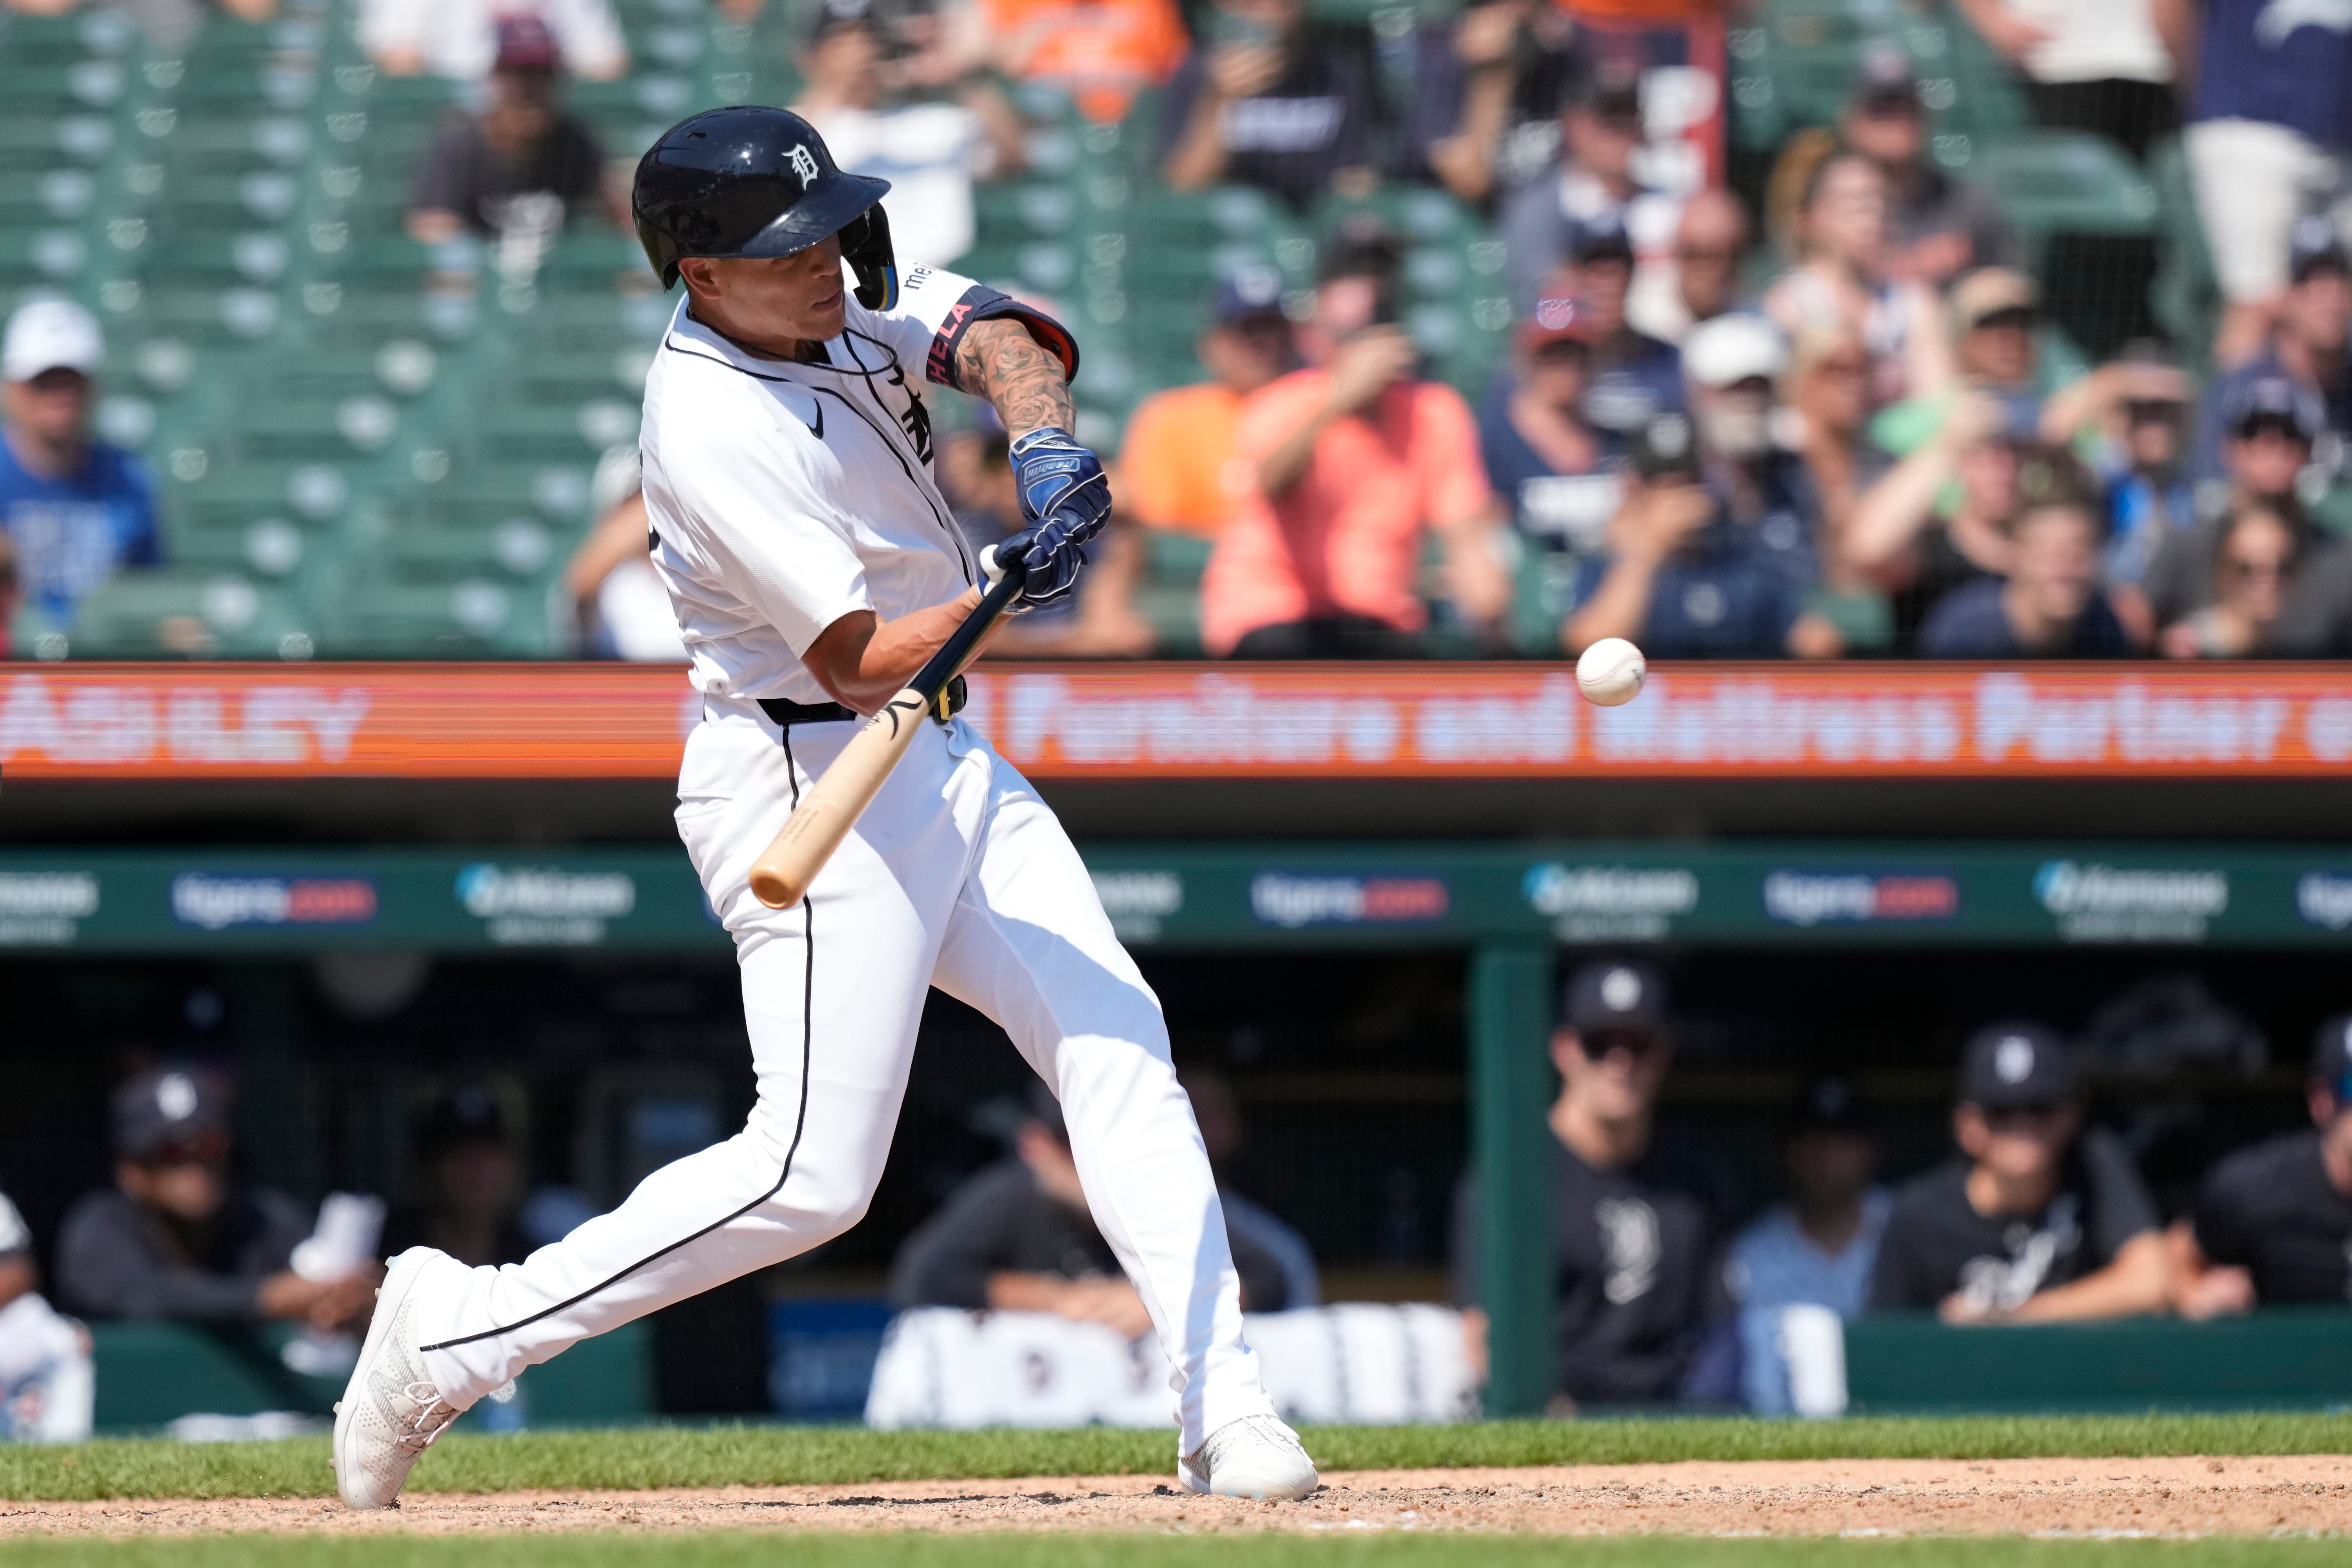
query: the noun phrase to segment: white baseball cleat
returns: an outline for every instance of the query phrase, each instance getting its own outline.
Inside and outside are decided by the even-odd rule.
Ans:
[[[394,1260],[383,1284],[358,1362],[336,1411],[331,1459],[343,1503],[356,1510],[395,1507],[401,1487],[423,1451],[446,1431],[460,1412],[442,1399],[424,1366],[413,1326],[417,1283],[431,1265],[450,1260],[436,1248],[413,1247]]]
[[[1301,1500],[1318,1486],[1318,1473],[1295,1432],[1274,1415],[1243,1416],[1220,1427],[1192,1454],[1180,1458],[1179,1479],[1191,1492],[1263,1500]]]

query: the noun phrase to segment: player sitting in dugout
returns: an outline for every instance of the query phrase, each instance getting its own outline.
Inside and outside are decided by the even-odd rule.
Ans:
[[[2158,1311],[2166,1304],[2169,1270],[2157,1209],[2122,1142],[2105,1129],[2084,1130],[2075,1077],[2067,1049],[2055,1032],[2038,1023],[2018,1021],[1990,1025],[1966,1045],[1953,1122],[1962,1155],[1901,1187],[1882,1240],[1871,1297],[1875,1310],[1930,1309],[1952,1324],[2108,1319]]]
[[[1129,1339],[1151,1332],[1151,1322],[1141,1300],[1089,1215],[1060,1105],[1041,1083],[1029,1095],[1028,1112],[1014,1138],[1014,1155],[968,1178],[902,1246],[893,1266],[889,1295],[895,1307],[937,1306],[1049,1312],[1074,1321],[1105,1323]],[[1245,1311],[1282,1310],[1295,1305],[1282,1261],[1240,1227],[1227,1226]]]
[[[2186,1318],[2203,1320],[2281,1302],[2343,1305],[2352,1298],[2352,1013],[2333,1017],[2318,1030],[2305,1089],[2313,1129],[2285,1133],[2226,1157],[2207,1175],[2192,1213],[2176,1223],[2168,1237],[2174,1261],[2173,1305]]]
[[[333,1279],[311,1280],[292,1270],[289,1258],[310,1231],[310,1214],[290,1197],[269,1188],[232,1184],[227,1089],[203,1069],[143,1071],[119,1088],[111,1101],[116,1185],[83,1194],[64,1215],[58,1246],[58,1282],[66,1306],[90,1318],[171,1320],[230,1329],[281,1319],[324,1331],[355,1327],[367,1321],[378,1276],[373,1267]]]
[[[1628,961],[1589,963],[1570,976],[1550,1052],[1562,1086],[1547,1119],[1556,1140],[1550,1174],[1554,1233],[1556,1414],[1584,1405],[1731,1404],[1737,1396],[1736,1327],[1721,1267],[1725,1186],[1717,1171],[1657,1145],[1654,1122],[1658,1093],[1674,1057],[1663,984],[1650,967]],[[1483,1367],[1486,1317],[1480,1306],[1476,1189],[1466,1178],[1457,1189],[1451,1259],[1454,1300],[1465,1309],[1474,1364]]]

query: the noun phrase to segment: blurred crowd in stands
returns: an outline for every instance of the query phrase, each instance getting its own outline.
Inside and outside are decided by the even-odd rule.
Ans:
[[[1719,153],[1653,140],[1660,83],[1623,25],[1539,0],[1495,0],[1397,26],[1340,25],[1297,1],[824,0],[795,17],[797,99],[845,167],[887,177],[901,264],[954,265],[974,244],[974,186],[1024,172],[1024,121],[1007,89],[1047,83],[1100,123],[1133,117],[1168,191],[1248,186],[1302,214],[1399,185],[1440,189],[1491,224],[1513,317],[1503,362],[1483,385],[1447,385],[1404,310],[1409,238],[1360,210],[1322,236],[1313,288],[1238,267],[1198,300],[1200,381],[1145,398],[1112,443],[1122,515],[1077,607],[1017,639],[1027,655],[1143,656],[1158,645],[1135,597],[1150,562],[1204,550],[1197,616],[1202,651],[1234,658],[1575,652],[1603,636],[1631,637],[1653,657],[2223,658],[2352,654],[2352,264],[2346,248],[2352,35],[2329,10],[2244,0],[1959,0],[1914,7],[1977,32],[2014,66],[2042,127],[2099,136],[2134,161],[2178,136],[2221,298],[2206,339],[2130,338],[2094,365],[2051,327],[2038,261],[1990,189],[1937,155],[1918,64],[1891,39],[1864,49],[1836,122],[1790,136],[1757,190],[1727,189]],[[543,245],[567,223],[625,223],[628,159],[563,110],[565,78],[601,82],[629,68],[628,40],[606,0],[366,0],[359,35],[384,73],[436,73],[466,86],[415,170],[407,228],[427,245]],[[154,504],[138,466],[89,433],[100,329],[78,306],[36,300],[9,322],[0,495],[18,596],[56,626],[109,574],[159,559]],[[634,565],[625,476],[609,475],[606,517],[568,574],[588,652],[675,658],[660,596],[612,580]],[[964,408],[942,411],[939,481],[976,533],[1008,527],[1003,433]],[[1774,5],[1669,7],[1751,24]],[[141,0],[149,27],[171,27],[172,0]]]
[[[1639,960],[1602,960],[1568,975],[1549,1052],[1559,1080],[1543,1164],[1551,1233],[1558,1407],[1691,1405],[1806,1415],[1806,1369],[1843,1321],[1866,1312],[1932,1313],[1948,1325],[2074,1321],[2169,1314],[2195,1321],[2278,1305],[2352,1307],[2352,1014],[2319,1026],[2302,1082],[2310,1126],[2234,1149],[2163,1202],[2139,1171],[2134,1139],[2086,1117],[2092,1089],[2159,1037],[2174,1068],[2257,1067],[2263,1048],[2201,991],[2141,986],[2073,1041],[2032,1019],[1993,1022],[1966,1040],[1949,1107],[1948,1155],[1885,1143],[1889,1109],[1841,1076],[1816,1077],[1777,1115],[1780,1201],[1759,1209],[1714,1148],[1659,1118],[1680,1032],[1662,976]],[[381,1258],[426,1243],[474,1265],[515,1262],[597,1212],[574,1188],[530,1184],[506,1100],[520,1086],[463,1081],[417,1107],[407,1127],[407,1201],[386,1213],[375,1200],[331,1195],[317,1216],[288,1194],[238,1178],[228,1083],[205,1067],[161,1059],[122,1082],[110,1101],[113,1182],[70,1205],[53,1240],[55,1308],[41,1291],[29,1227],[0,1197],[0,1439],[72,1436],[52,1403],[87,1391],[89,1347],[79,1319],[182,1322],[276,1351],[295,1370],[340,1376],[371,1304]],[[1002,1109],[1005,1156],[969,1175],[900,1245],[887,1285],[891,1306],[1040,1312],[1142,1337],[1151,1322],[1094,1221],[1054,1098],[1034,1084],[1024,1105]],[[1301,1233],[1238,1187],[1233,1162],[1247,1133],[1232,1083],[1195,1067],[1181,1073],[1219,1181],[1245,1310],[1279,1313],[1325,1303],[1317,1257]],[[1475,1367],[1484,1367],[1479,1194],[1467,1177],[1455,1192],[1449,1273]],[[1879,1179],[1883,1162],[1916,1170],[1930,1164],[1891,1188]],[[339,1205],[368,1212],[358,1231],[330,1215]]]

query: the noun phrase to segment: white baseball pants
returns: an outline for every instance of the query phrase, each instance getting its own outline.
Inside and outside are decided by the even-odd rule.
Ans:
[[[1076,851],[1030,784],[967,723],[928,724],[799,907],[772,911],[748,890],[749,869],[811,782],[855,731],[849,721],[795,726],[782,735],[748,702],[713,699],[688,746],[680,781],[679,830],[711,902],[736,940],[759,1100],[740,1134],[648,1175],[622,1205],[516,1265],[446,1270],[418,1301],[425,1363],[444,1398],[461,1408],[578,1341],[804,1251],[846,1230],[863,1216],[883,1170],[907,1080],[927,988],[933,985],[994,1019],[1061,1100],[1091,1213],[1148,1308],[1171,1365],[1183,1454],[1233,1419],[1272,1411],[1246,1344],[1221,1205],[1189,1101],[1175,1079],[1159,1002],[1114,936]]]

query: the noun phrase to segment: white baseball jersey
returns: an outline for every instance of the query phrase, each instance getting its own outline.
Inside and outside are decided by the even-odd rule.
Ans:
[[[919,267],[906,275],[896,307],[878,313],[848,300],[845,332],[824,344],[824,363],[772,360],[751,353],[694,318],[682,300],[647,378],[641,446],[656,567],[672,595],[698,689],[716,698],[779,698],[814,703],[832,700],[801,664],[801,656],[825,628],[846,614],[870,609],[887,621],[951,600],[981,577],[975,549],[959,529],[934,475],[931,423],[922,384],[953,385],[954,353],[971,323],[1001,315],[1018,318],[1075,373],[1077,354],[1066,333],[1047,317],[961,276]]]

